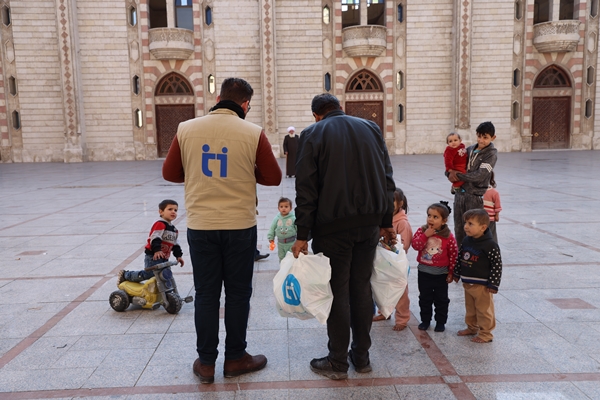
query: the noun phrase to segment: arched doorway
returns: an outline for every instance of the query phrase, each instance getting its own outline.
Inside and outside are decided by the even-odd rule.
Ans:
[[[375,122],[384,133],[383,92],[383,86],[378,78],[372,73],[367,70],[361,70],[356,73],[350,78],[346,87],[345,108],[346,114],[363,118]]]
[[[570,147],[571,113],[572,95],[573,91],[571,81],[567,73],[557,66],[553,65],[543,70],[534,81],[532,116],[532,150],[549,149],[565,149]]]
[[[162,78],[157,85],[155,91],[156,117],[157,143],[157,149],[158,157],[166,157],[171,144],[176,134],[179,123],[194,118],[195,116],[194,96],[192,87],[186,79],[177,73],[170,73]]]

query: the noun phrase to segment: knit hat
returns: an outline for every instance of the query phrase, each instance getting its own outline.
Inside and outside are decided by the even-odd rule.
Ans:
[[[289,126],[287,129],[287,132],[294,131],[295,133],[295,128],[293,126]]]

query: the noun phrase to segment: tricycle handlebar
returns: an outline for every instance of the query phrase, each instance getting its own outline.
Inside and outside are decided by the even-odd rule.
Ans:
[[[178,264],[178,261],[165,261],[167,262],[160,263],[145,269],[145,271],[150,271],[163,269],[169,267],[174,266]]]

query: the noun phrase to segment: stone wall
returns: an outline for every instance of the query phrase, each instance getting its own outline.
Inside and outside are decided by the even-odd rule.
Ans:
[[[55,0],[33,0],[31,1],[11,1],[11,13],[13,24],[14,49],[19,91],[22,140],[23,146],[15,158],[23,162],[44,162],[55,161],[62,162],[66,128],[63,112],[63,101],[58,42],[56,4]]]
[[[473,3],[472,16],[473,20],[471,71],[471,123],[470,136],[463,138],[469,145],[476,141],[475,130],[479,123],[486,121],[492,121],[496,129],[497,139],[493,142],[499,151],[511,151],[511,140],[510,131],[513,42],[514,10],[513,2],[497,0],[495,1],[478,1]]]
[[[406,154],[442,153],[446,146],[445,139],[447,134],[454,129],[454,112],[452,87],[453,83],[453,0],[419,3],[409,2],[406,6],[407,40],[406,45],[406,113]]]
[[[276,4],[276,26],[277,82],[278,136],[276,144],[282,146],[289,125],[296,127],[296,134],[314,122],[310,106],[313,97],[317,94],[324,92],[323,83],[324,78],[321,67],[323,57],[321,0],[314,0],[299,2],[290,2],[286,0],[278,0]]]
[[[125,2],[121,0],[94,1],[88,0],[77,0],[79,45],[80,49],[79,57],[81,72],[85,131],[84,136],[88,161],[135,160],[135,152],[133,140],[133,119],[131,99],[131,82],[129,66],[129,52],[127,38],[127,25]]]

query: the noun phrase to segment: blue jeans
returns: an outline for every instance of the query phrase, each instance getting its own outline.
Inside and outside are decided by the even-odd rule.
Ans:
[[[373,309],[373,300],[370,282],[377,243],[379,239],[380,227],[359,227],[327,235],[313,238],[312,249],[315,254],[321,252],[330,259],[331,271],[331,278],[330,282],[333,295],[333,301],[331,311],[327,321],[328,345],[329,352],[328,358],[336,370],[347,371],[349,366],[348,361],[348,353],[349,345],[352,349],[354,362],[360,367],[369,364],[369,349],[371,345],[370,330],[372,325]],[[350,335],[352,330],[352,341],[350,346]]]
[[[257,238],[257,228],[255,226],[247,229],[237,230],[196,230],[188,228],[187,233],[194,278],[195,292],[195,323],[197,338],[197,350],[201,363],[205,365],[214,365],[218,355],[219,331],[219,315],[221,288],[225,287],[225,314],[224,318],[226,332],[225,347],[225,360],[235,360],[244,356],[246,347],[246,334],[252,290],[252,281]]]
[[[127,281],[136,282],[140,282],[154,277],[153,271],[140,270],[142,271],[126,271],[124,274],[124,279]],[[157,264],[162,263],[169,260],[163,259],[153,260],[153,256],[146,254],[144,261],[144,267],[148,268]]]

